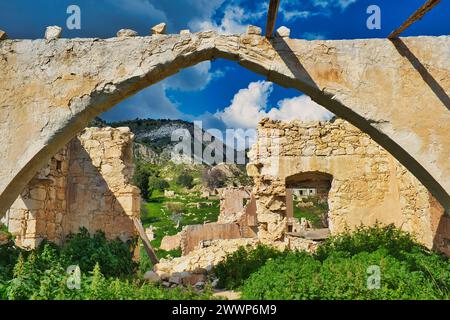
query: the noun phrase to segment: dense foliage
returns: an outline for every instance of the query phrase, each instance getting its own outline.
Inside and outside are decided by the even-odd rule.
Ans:
[[[134,179],[133,184],[138,187],[141,191],[141,195],[144,200],[148,200],[151,195],[149,192],[148,188],[149,178],[157,173],[154,167],[154,166],[145,163],[141,161],[136,161],[135,167],[135,171],[133,181]]]
[[[448,258],[428,251],[423,247],[415,243],[411,236],[391,226],[375,226],[358,229],[355,233],[346,233],[330,239],[320,246],[315,255],[302,252],[293,252],[275,253],[266,247],[253,250],[242,250],[237,254],[230,255],[225,262],[215,269],[220,279],[220,283],[229,288],[241,287],[244,299],[450,299],[450,263]],[[380,279],[379,286],[373,287],[376,271],[379,270]],[[239,266],[248,271],[243,272],[232,265],[240,263],[249,264]]]
[[[162,192],[167,189],[169,188],[169,183],[164,179],[160,177],[156,176],[150,176],[148,180],[148,195],[151,196],[155,191],[159,191]]]
[[[263,245],[258,245],[255,249],[249,248],[241,247],[236,251],[228,256],[226,260],[220,263],[215,267],[214,272],[219,279],[218,287],[233,289],[240,287],[249,276],[263,266],[268,260],[285,255],[286,254],[271,247]]]
[[[12,241],[8,244],[0,247],[0,299],[134,299],[187,299],[210,298],[211,292],[198,293],[189,289],[172,289],[168,290],[142,281],[142,277],[134,273],[136,265],[131,256],[131,243],[123,243],[118,240],[112,241],[106,240],[102,233],[98,233],[90,238],[85,229],[78,234],[73,236],[67,241],[67,245],[62,248],[50,243],[44,243],[37,249],[29,252],[16,248]],[[81,270],[79,286],[75,286],[73,274],[68,273],[68,267],[78,265]]]
[[[192,188],[194,184],[193,185],[194,180],[193,176],[187,173],[183,172],[178,176],[176,181],[178,185],[190,189]]]

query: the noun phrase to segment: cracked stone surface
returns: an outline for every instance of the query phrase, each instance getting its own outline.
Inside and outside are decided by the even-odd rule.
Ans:
[[[92,118],[111,108],[119,102],[141,90],[199,62],[220,58],[232,60],[282,86],[296,88],[309,95],[315,101],[361,129],[392,154],[421,181],[446,208],[450,208],[450,163],[448,159],[450,148],[450,106],[448,94],[450,90],[450,37],[411,37],[392,42],[386,39],[354,40],[322,40],[310,41],[276,37],[271,43],[263,37],[254,34],[234,35],[219,35],[213,31],[190,34],[103,39],[5,40],[0,41],[0,162],[0,215],[3,215],[37,171],[41,169],[57,151],[86,126]]]

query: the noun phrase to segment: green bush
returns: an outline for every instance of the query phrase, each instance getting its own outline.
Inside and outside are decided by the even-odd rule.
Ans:
[[[193,183],[194,179],[193,176],[187,173],[181,173],[177,178],[176,183],[181,186],[190,189],[193,187]]]
[[[135,164],[135,171],[134,175],[133,180],[134,185],[140,188],[143,199],[148,200],[151,195],[151,193],[149,196],[148,186],[149,178],[158,174],[158,172],[153,166],[142,161],[137,160]]]
[[[155,176],[150,176],[148,180],[148,196],[150,196],[150,198],[154,191],[161,191],[161,192],[169,188],[169,183],[165,180],[162,178]]]
[[[91,238],[84,228],[80,233],[71,237],[68,241],[66,247],[62,248],[47,242],[42,243],[38,249],[27,252],[10,245],[0,246],[0,254],[7,256],[7,260],[0,260],[2,267],[0,277],[0,299],[20,300],[35,299],[94,300],[127,299],[204,299],[211,298],[211,291],[207,290],[201,294],[189,289],[178,288],[169,290],[143,281],[132,272],[135,266],[129,253],[129,244],[119,245],[118,241],[107,241],[102,233],[98,233]],[[81,267],[80,289],[70,289],[67,284],[70,276],[66,271],[70,265],[77,265]]]
[[[315,255],[302,252],[290,252],[272,259],[268,259],[266,263],[247,278],[241,287],[243,299],[450,299],[450,264],[449,259],[439,254],[430,252],[420,245],[416,244],[411,236],[391,226],[383,227],[379,226],[360,228],[354,233],[346,233],[330,239],[320,246]],[[380,271],[380,289],[371,289],[367,284],[371,273],[370,266],[377,266]],[[240,259],[245,262],[245,257]]]
[[[259,245],[254,249],[241,247],[236,251],[228,256],[224,261],[220,263],[214,268],[214,272],[219,280],[218,286],[222,288],[234,289],[242,285],[245,279],[246,279],[254,272],[264,265],[268,260],[285,255],[286,254],[271,247],[263,245]]]
[[[426,252],[426,248],[416,243],[414,238],[409,234],[398,229],[394,225],[382,226],[379,223],[374,226],[368,227],[361,227],[352,232],[348,231],[337,236],[327,239],[318,249],[316,255],[319,260],[323,260],[332,253],[341,252],[346,255],[354,255],[361,252],[372,252],[377,250],[380,248],[385,248],[391,254],[398,257],[401,252],[416,250]]]
[[[133,249],[136,243],[137,239],[124,242],[118,239],[114,240],[108,240],[103,232],[99,231],[91,237],[86,228],[80,228],[80,232],[74,235],[70,235],[66,244],[61,250],[61,259],[68,265],[78,265],[82,271],[92,270],[98,262],[102,273],[107,276],[125,276],[133,273],[137,267],[137,263],[133,261]]]

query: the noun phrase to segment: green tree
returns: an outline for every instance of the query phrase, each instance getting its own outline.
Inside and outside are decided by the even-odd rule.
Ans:
[[[136,186],[140,188],[143,199],[148,200],[151,195],[148,190],[148,186],[149,178],[154,175],[157,175],[158,173],[156,169],[153,166],[142,161],[137,161],[135,165],[134,184]]]
[[[193,183],[194,179],[190,174],[186,173],[181,173],[178,177],[176,181],[178,185],[191,189],[193,187]]]
[[[154,191],[161,191],[161,192],[165,190],[169,187],[169,183],[164,179],[156,176],[150,176],[148,180],[148,196],[151,197]]]

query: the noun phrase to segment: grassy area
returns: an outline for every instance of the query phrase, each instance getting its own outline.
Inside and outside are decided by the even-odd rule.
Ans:
[[[313,228],[324,228],[323,221],[323,217],[327,214],[328,210],[328,205],[326,202],[322,203],[315,197],[310,197],[298,200],[294,200],[294,217],[299,219],[304,218],[311,222]],[[299,207],[299,204],[303,203],[307,203],[312,202],[312,206],[306,207]]]
[[[220,209],[220,204],[219,200],[211,200],[200,198],[199,193],[185,193],[179,194],[174,198],[167,198],[160,192],[155,192],[150,199],[150,201],[144,203],[142,208],[141,219],[144,227],[153,226],[154,230],[155,239],[150,242],[155,250],[158,257],[161,258],[169,256],[176,257],[181,255],[181,250],[165,251],[159,249],[163,237],[167,235],[174,235],[181,231],[184,226],[196,224],[200,224],[217,221]],[[150,262],[144,250],[141,250],[141,269],[150,267]]]

